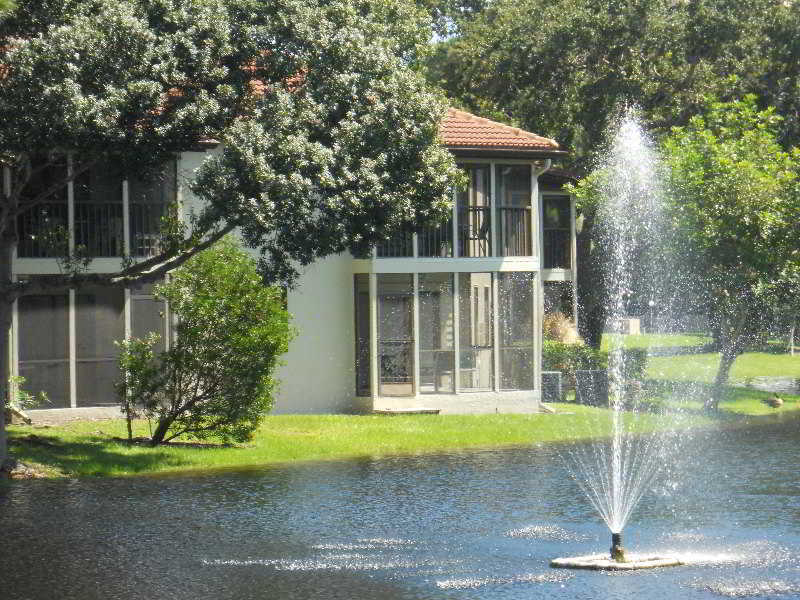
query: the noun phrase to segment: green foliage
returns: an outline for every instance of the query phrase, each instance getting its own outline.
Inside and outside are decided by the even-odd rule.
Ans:
[[[693,286],[702,290],[723,353],[716,383],[721,387],[726,381],[735,357],[760,340],[774,314],[788,301],[792,301],[800,283],[800,252],[796,244],[800,231],[800,184],[798,180],[800,153],[784,153],[776,139],[780,119],[772,109],[758,110],[754,96],[730,103],[711,102],[704,114],[693,117],[685,128],[675,128],[664,144],[665,158],[671,170],[670,186],[671,210],[676,239],[681,241],[678,249],[690,271]]]
[[[24,389],[26,378],[21,376],[12,376],[9,381],[9,388],[12,392],[9,404],[11,407],[22,411],[36,408],[49,403],[49,399],[47,395],[44,391],[34,394]]]
[[[293,280],[297,265],[348,249],[360,255],[399,229],[421,228],[447,217],[457,173],[452,157],[439,143],[438,129],[446,104],[411,66],[429,48],[430,20],[425,11],[404,0],[282,0],[274,4],[249,0],[146,0],[45,2],[24,0],[0,27],[0,60],[13,76],[0,78],[0,140],[5,162],[13,171],[11,195],[0,200],[0,233],[67,183],[66,171],[54,189],[37,189],[35,167],[63,162],[69,152],[76,175],[97,164],[111,164],[125,177],[144,175],[206,138],[224,142],[224,152],[207,158],[190,187],[208,203],[192,222],[192,235],[166,248],[169,255],[195,247],[204,235],[240,226],[245,243],[262,251],[261,271],[271,279]]]
[[[593,152],[600,148],[604,133],[622,106],[639,106],[649,127],[664,133],[700,110],[708,94],[729,100],[748,92],[758,93],[760,106],[778,104],[782,113],[793,117],[782,132],[784,141],[797,140],[797,121],[800,46],[796,43],[800,26],[800,6],[780,0],[754,0],[744,12],[739,2],[675,2],[671,0],[635,0],[627,3],[610,0],[500,0],[491,4],[460,25],[460,36],[441,41],[429,64],[431,77],[467,108],[489,117],[505,115],[524,128],[552,137],[570,149],[580,170],[588,170]]]
[[[282,290],[264,286],[251,258],[227,238],[214,247],[195,256],[171,276],[169,282],[156,287],[156,294],[167,301],[178,321],[175,341],[166,352],[154,353],[155,335],[146,340],[129,340],[121,343],[121,377],[118,387],[125,414],[141,413],[158,422],[151,443],[156,444],[186,433],[201,439],[213,437],[226,441],[246,441],[271,407],[276,384],[273,374],[280,355],[286,351],[290,334],[288,315],[283,307]]]
[[[599,369],[606,368],[608,360],[607,353],[582,344],[572,344],[549,340],[544,340],[542,354],[543,371],[560,371],[568,382],[574,385],[576,370]]]

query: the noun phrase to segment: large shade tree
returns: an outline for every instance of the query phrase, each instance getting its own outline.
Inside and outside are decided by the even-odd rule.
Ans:
[[[5,176],[0,201],[0,402],[7,398],[9,333],[12,302],[22,294],[87,284],[119,285],[158,278],[238,226],[246,243],[262,251],[260,265],[264,278],[293,280],[296,266],[345,249],[360,253],[398,229],[426,225],[446,215],[455,168],[449,154],[438,143],[438,124],[444,113],[444,103],[411,67],[430,37],[425,13],[399,0],[280,0],[268,3],[250,0],[23,0],[0,25],[0,146]],[[113,165],[121,176],[134,177],[154,171],[164,161],[208,138],[222,142],[224,150],[207,160],[188,185],[207,203],[186,231],[165,237],[161,253],[141,262],[123,261],[116,273],[94,274],[81,270],[75,255],[63,257],[70,268],[60,277],[12,282],[11,257],[18,239],[17,220],[38,207],[83,172],[99,165]],[[5,433],[0,421],[0,460],[6,454]]]
[[[784,152],[776,140],[780,119],[773,110],[758,111],[753,96],[731,103],[713,103],[704,114],[693,117],[687,126],[674,129],[664,144],[665,158],[671,172],[669,191],[672,218],[676,229],[677,253],[681,255],[696,295],[703,303],[719,338],[720,361],[713,391],[706,404],[708,408],[717,408],[735,358],[761,339],[771,320],[795,300],[800,284],[800,185],[800,151]]]

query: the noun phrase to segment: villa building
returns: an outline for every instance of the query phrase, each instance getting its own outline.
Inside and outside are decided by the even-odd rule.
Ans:
[[[545,307],[575,316],[575,201],[562,188],[568,177],[550,167],[564,153],[553,140],[452,109],[442,124],[441,139],[468,176],[469,187],[455,192],[451,219],[437,228],[392,239],[375,249],[371,258],[358,260],[347,254],[329,257],[307,267],[286,300],[297,332],[280,373],[281,387],[274,412],[318,413],[433,408],[446,412],[529,412],[537,410],[541,394],[541,326]],[[165,348],[170,344],[170,309],[152,296],[152,285],[127,288],[83,288],[55,294],[22,296],[14,305],[12,330],[12,373],[25,377],[28,391],[45,390],[54,408],[115,404],[113,383],[117,376],[115,339],[157,331]],[[155,182],[119,181],[98,170],[87,172],[68,185],[63,194],[19,221],[20,240],[12,268],[17,279],[60,274],[59,262],[41,241],[43,231],[62,227],[72,247],[81,247],[94,257],[91,272],[117,271],[122,256],[146,257],[156,248],[160,218],[175,201],[184,218],[199,202],[181,182],[201,164],[211,147],[182,153]]]

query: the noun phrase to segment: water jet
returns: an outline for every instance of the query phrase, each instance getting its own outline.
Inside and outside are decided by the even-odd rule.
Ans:
[[[662,469],[673,461],[665,459],[677,450],[675,438],[668,435],[640,435],[636,422],[647,412],[645,391],[638,381],[645,373],[636,371],[637,361],[625,347],[626,322],[630,322],[633,311],[650,309],[650,325],[655,321],[654,306],[669,307],[669,273],[676,271],[669,264],[669,254],[659,243],[664,239],[663,196],[659,178],[658,158],[651,142],[633,115],[629,113],[622,118],[616,131],[611,133],[607,155],[595,172],[600,174],[595,192],[598,197],[595,225],[605,291],[606,333],[611,342],[608,357],[607,381],[591,400],[581,402],[610,409],[598,413],[598,441],[608,436],[606,416],[610,417],[611,439],[566,448],[562,457],[572,476],[613,534],[609,554],[554,559],[550,564],[554,567],[586,569],[627,570],[679,565],[681,560],[660,556],[645,556],[628,553],[622,545],[622,532],[638,502]]]

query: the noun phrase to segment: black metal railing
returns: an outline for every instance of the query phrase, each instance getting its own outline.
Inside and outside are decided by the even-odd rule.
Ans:
[[[563,229],[544,229],[543,245],[544,247],[543,267],[547,269],[560,268],[566,269],[571,268],[571,254],[570,231]]]
[[[104,203],[75,202],[75,246],[83,249],[89,256],[100,257],[109,257],[122,256],[124,248],[123,217],[123,206],[120,202]]]
[[[470,206],[468,207],[459,207],[458,216],[458,223],[459,255],[463,257],[486,257],[491,255],[491,212],[489,207],[482,207]]]
[[[18,256],[24,258],[50,258],[64,255],[68,241],[68,207],[66,202],[41,204],[19,216],[17,222],[18,233],[19,237],[17,251]]]
[[[532,248],[530,208],[515,206],[499,206],[500,241],[500,256],[530,256]]]
[[[386,258],[409,257],[413,256],[413,235],[410,233],[400,233],[383,242],[377,246],[377,256],[380,258]]]
[[[421,257],[432,257],[436,258],[453,256],[452,236],[452,220],[448,220],[446,223],[434,228],[424,230],[418,234],[418,255]]]

